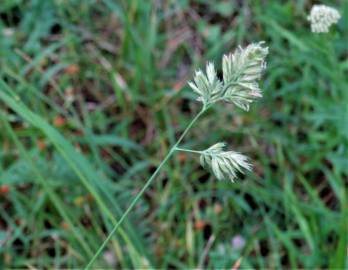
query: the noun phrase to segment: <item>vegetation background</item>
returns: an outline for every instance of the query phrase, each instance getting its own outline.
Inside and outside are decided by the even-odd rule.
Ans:
[[[203,149],[218,141],[227,141],[232,148],[253,158],[254,172],[241,177],[234,185],[227,181],[218,181],[200,167],[196,155],[178,154],[168,163],[96,263],[94,267],[124,268],[233,268],[326,268],[347,269],[348,235],[348,1],[319,1],[338,9],[342,16],[340,22],[327,34],[312,34],[306,17],[315,1],[298,0],[276,1],[136,0],[1,0],[0,5],[0,231],[0,268],[81,268],[87,263],[122,213],[200,106],[187,84],[195,69],[204,67],[206,61],[211,60],[219,67],[222,55],[251,42],[265,40],[270,48],[267,71],[263,80],[264,98],[245,112],[231,105],[217,106],[204,116],[184,142],[187,146]]]

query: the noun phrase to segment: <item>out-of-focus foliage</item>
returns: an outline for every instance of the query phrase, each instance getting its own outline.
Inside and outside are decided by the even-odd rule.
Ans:
[[[96,263],[95,267],[140,268],[231,268],[241,258],[241,268],[347,268],[348,184],[348,87],[347,76],[348,4],[344,1],[321,1],[338,9],[342,18],[327,34],[312,33],[307,18],[313,1],[220,1],[66,0],[2,0],[0,6],[0,229],[0,268],[82,268],[96,250],[120,215],[199,108],[195,94],[186,83],[194,77],[194,71],[210,60],[220,68],[222,56],[241,46],[264,40],[269,48],[267,73],[260,83],[263,96],[247,113],[232,104],[217,105],[197,125],[185,142],[186,146],[207,148],[217,141],[224,141],[253,160],[253,171],[234,183],[217,180],[199,166],[195,156],[184,153],[177,155],[166,167]],[[223,71],[219,68],[216,76],[222,81]]]

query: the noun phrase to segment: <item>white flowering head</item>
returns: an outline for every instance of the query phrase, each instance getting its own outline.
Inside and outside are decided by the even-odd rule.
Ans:
[[[341,17],[338,11],[334,8],[323,5],[314,5],[311,10],[310,15],[306,18],[310,21],[311,25],[311,31],[317,33],[325,33],[329,32],[329,29],[332,24],[336,24],[340,18]]]
[[[263,46],[264,42],[250,44],[245,48],[239,47],[235,52],[228,55],[224,55],[222,62],[223,79],[221,82],[216,74],[216,73],[213,63],[208,63],[206,69],[206,75],[200,70],[196,72],[193,82],[188,82],[191,87],[199,96],[198,100],[203,102],[204,105],[210,105],[218,101],[223,101],[232,103],[245,110],[249,110],[249,104],[258,98],[262,97],[258,82],[266,66],[265,59],[268,53],[268,48]]]
[[[243,173],[244,168],[245,169],[250,171],[252,168],[251,164],[248,161],[247,157],[237,152],[231,151],[224,151],[225,143],[217,143],[202,152],[200,158],[200,162],[203,167],[211,169],[211,170],[217,178],[218,180],[229,179],[233,182],[237,175],[237,172]]]

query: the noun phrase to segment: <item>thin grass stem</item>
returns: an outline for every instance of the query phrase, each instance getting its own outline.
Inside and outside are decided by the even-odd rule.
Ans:
[[[163,166],[169,159],[173,154],[177,148],[188,132],[201,115],[205,112],[207,108],[203,106],[202,110],[196,115],[186,128],[180,137],[177,141],[171,148],[168,153],[165,157],[161,162],[155,171],[147,181],[146,183],[133,200],[127,209],[123,214],[119,220],[115,225],[107,237],[89,262],[84,269],[90,269],[93,264],[105,247],[115,233],[128,215],[147,189],[158,174]]]
[[[193,150],[189,149],[181,148],[177,147],[175,150],[177,151],[186,152],[198,154],[202,154],[204,152],[202,151]]]

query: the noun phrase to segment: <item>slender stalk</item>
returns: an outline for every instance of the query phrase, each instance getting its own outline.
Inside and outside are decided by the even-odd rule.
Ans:
[[[176,150],[177,151],[186,152],[198,154],[202,154],[204,152],[202,151],[194,150],[182,148],[176,147],[175,151]]]
[[[119,220],[115,225],[107,237],[89,262],[85,268],[86,269],[90,269],[93,264],[112,237],[113,235],[118,229],[129,213],[133,208],[144,193],[151,184],[163,166],[173,154],[177,148],[177,147],[181,142],[188,132],[193,125],[198,119],[206,110],[206,106],[203,106],[202,110],[196,115],[186,128],[180,137],[177,141],[171,148],[168,153],[165,157],[161,162],[155,171],[147,181],[143,187],[132,201],[127,209],[123,214]]]

